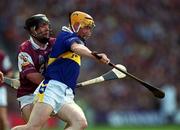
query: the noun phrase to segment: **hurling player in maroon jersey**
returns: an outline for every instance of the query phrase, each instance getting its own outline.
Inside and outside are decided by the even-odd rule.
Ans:
[[[5,84],[1,83],[3,80],[3,74],[8,77],[12,77],[13,74],[12,69],[12,65],[10,61],[9,56],[7,55],[2,51],[0,51],[0,130],[7,130],[9,128],[9,124],[7,116],[7,104],[8,106],[7,99],[7,90]]]
[[[19,48],[18,57],[18,66],[20,77],[20,86],[17,91],[17,99],[20,103],[20,108],[22,113],[22,117],[23,117],[25,121],[28,121],[33,105],[33,101],[34,97],[33,93],[43,79],[44,78],[42,74],[44,71],[46,62],[49,54],[55,41],[55,38],[50,37],[50,33],[51,31],[50,27],[50,23],[46,15],[42,14],[36,14],[26,19],[25,24],[25,28],[29,34],[30,38],[22,43]]]

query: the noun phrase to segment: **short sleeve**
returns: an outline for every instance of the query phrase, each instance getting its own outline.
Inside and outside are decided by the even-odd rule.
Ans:
[[[72,37],[70,38],[65,41],[66,48],[69,50],[71,49],[71,46],[75,41],[77,44],[80,39],[77,37]]]
[[[18,66],[19,72],[25,73],[30,72],[36,72],[36,70],[34,66],[34,63],[30,55],[26,52],[20,52],[18,56]]]

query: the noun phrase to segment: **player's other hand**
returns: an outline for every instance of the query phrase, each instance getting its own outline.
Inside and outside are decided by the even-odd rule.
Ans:
[[[2,83],[4,79],[3,74],[0,70],[0,83]]]

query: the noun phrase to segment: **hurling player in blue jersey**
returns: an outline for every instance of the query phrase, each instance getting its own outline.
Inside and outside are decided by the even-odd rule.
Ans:
[[[97,59],[92,55],[92,51],[87,48],[84,44],[84,41],[91,36],[93,28],[96,26],[93,19],[89,14],[79,11],[74,11],[70,16],[70,27],[62,27],[61,31],[58,35],[56,41],[49,58],[47,70],[45,75],[45,79],[39,86],[35,91],[36,97],[36,103],[33,109],[29,120],[26,125],[18,126],[11,130],[40,130],[44,124],[53,113],[59,118],[67,123],[64,130],[84,130],[87,126],[87,122],[84,114],[82,110],[74,101],[74,90],[76,86],[78,76],[81,63],[81,57],[79,56],[84,56],[89,57],[93,59]],[[105,54],[101,53],[102,54],[96,54],[101,57],[100,61],[105,64],[108,64],[110,60],[109,60]]]

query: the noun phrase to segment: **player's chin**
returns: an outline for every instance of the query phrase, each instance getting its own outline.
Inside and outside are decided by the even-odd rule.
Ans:
[[[42,37],[49,38],[50,36],[50,34],[48,33],[46,33],[42,35]]]

